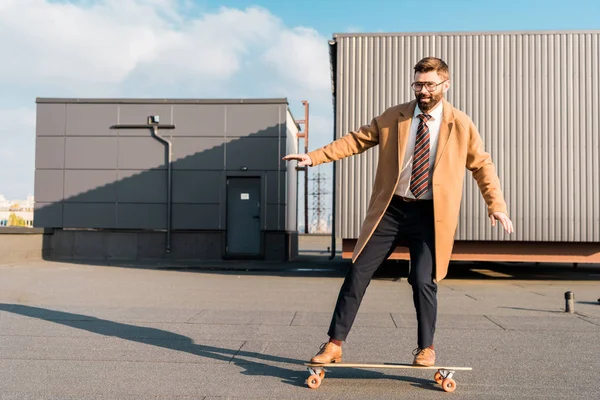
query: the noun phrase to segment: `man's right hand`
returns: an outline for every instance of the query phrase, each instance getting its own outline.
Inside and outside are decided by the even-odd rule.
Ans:
[[[306,154],[290,154],[283,157],[283,160],[289,161],[290,160],[295,160],[299,161],[298,166],[310,166],[312,165],[312,161],[310,157]]]

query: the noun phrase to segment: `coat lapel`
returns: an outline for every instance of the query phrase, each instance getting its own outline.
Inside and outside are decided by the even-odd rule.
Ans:
[[[402,170],[403,160],[405,153],[410,133],[410,129],[412,121],[412,117],[416,106],[416,99],[407,104],[404,108],[400,110],[400,114],[398,120],[398,174]]]
[[[433,169],[435,170],[443,153],[446,148],[452,129],[454,117],[452,110],[452,106],[443,98],[443,108],[442,121],[440,127],[437,148],[435,160]]]

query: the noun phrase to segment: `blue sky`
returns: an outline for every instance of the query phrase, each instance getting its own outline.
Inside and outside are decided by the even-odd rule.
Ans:
[[[600,25],[600,0],[577,0],[571,1],[555,0],[429,0],[424,2],[403,0],[307,0],[302,1],[268,0],[259,1],[235,0],[224,0],[220,1],[197,1],[209,10],[220,5],[242,8],[252,5],[259,5],[266,8],[284,20],[286,24],[310,26],[329,38],[333,32],[346,32],[350,30],[357,30],[361,32],[414,32],[516,30],[598,29]]]
[[[296,119],[303,116],[301,100],[306,99],[311,103],[311,149],[326,144],[332,137],[332,115],[327,41],[335,33],[358,32],[418,32],[600,29],[600,1],[585,0],[561,1],[522,0],[518,1],[431,0],[426,2],[398,0],[303,0],[220,0],[0,0],[0,54],[5,55],[0,68],[0,193],[11,199],[21,199],[33,192],[35,141],[35,97],[224,97],[287,97]]]

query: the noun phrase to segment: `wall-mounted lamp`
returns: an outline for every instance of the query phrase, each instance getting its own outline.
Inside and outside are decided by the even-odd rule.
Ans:
[[[148,117],[148,124],[150,125],[155,124],[159,124],[159,115],[153,115]]]
[[[248,167],[247,166],[244,166],[240,167],[240,170],[243,171],[247,171],[248,169]]]

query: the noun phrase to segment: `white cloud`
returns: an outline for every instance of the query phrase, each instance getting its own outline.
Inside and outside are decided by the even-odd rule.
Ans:
[[[129,1],[122,1],[123,8],[118,10],[116,2],[111,0],[86,8],[72,4],[52,3],[42,0],[11,1],[0,13],[0,36],[15,38],[10,41],[2,41],[0,47],[5,54],[13,54],[9,62],[0,65],[0,79],[29,84],[46,83],[51,80],[58,84],[76,84],[80,82],[103,84],[120,82],[136,64],[148,56],[148,48],[153,45],[154,33],[158,30],[153,25],[164,25],[163,21],[157,17],[150,7],[141,4],[135,6]]]
[[[308,27],[288,27],[275,15],[263,8],[251,7],[245,9],[223,8],[204,13],[188,0],[105,0],[76,2],[40,0],[0,0],[0,37],[12,39],[0,41],[0,53],[7,55],[0,64],[0,105],[10,116],[17,107],[30,106],[23,111],[30,122],[24,124],[2,118],[9,131],[24,130],[27,141],[3,133],[3,154],[24,154],[23,169],[33,169],[34,135],[34,97],[288,97],[293,113],[300,119],[303,112],[300,100],[307,99],[311,104],[311,119],[331,121],[332,109],[331,103],[329,58],[327,39]],[[326,132],[310,129],[313,134],[312,149],[321,134],[328,141],[331,137],[330,122],[320,124]],[[33,190],[32,171],[16,170],[17,177],[24,177],[29,193]],[[3,175],[0,181],[0,194],[10,186],[16,190],[19,186]],[[6,159],[0,159],[0,170],[10,169]],[[23,191],[12,195],[21,197],[27,194]]]
[[[310,91],[328,86],[328,64],[327,41],[313,30],[305,28],[289,29],[275,16],[265,9],[252,7],[245,10],[222,8],[216,12],[202,15],[195,19],[188,19],[178,12],[179,2],[172,0],[103,0],[88,6],[66,3],[51,3],[46,0],[12,0],[4,3],[0,11],[0,37],[10,37],[16,40],[0,42],[0,52],[13,55],[0,65],[0,81],[31,85],[52,82],[55,87],[77,88],[110,85],[117,86],[139,74],[150,84],[170,84],[193,81],[225,81],[238,73],[243,73],[244,66],[258,61],[276,77],[306,84]]]
[[[282,76],[289,78],[298,84],[306,85],[309,90],[328,90],[330,87],[330,72],[328,59],[329,55],[327,42],[316,31],[306,28],[295,28],[297,29],[281,31],[274,45],[265,52],[264,59],[269,63],[273,65]]]

